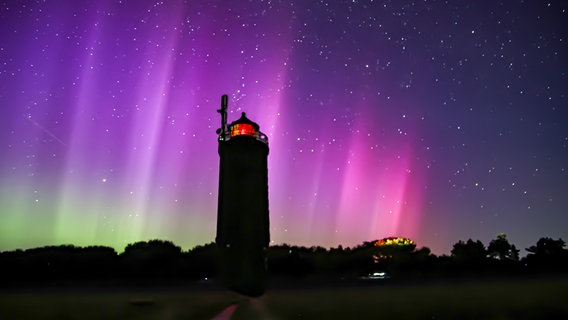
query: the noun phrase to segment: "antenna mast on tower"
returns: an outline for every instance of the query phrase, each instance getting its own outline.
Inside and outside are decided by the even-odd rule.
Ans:
[[[227,117],[228,99],[228,95],[224,94],[226,95],[222,95],[221,108],[216,111],[221,114],[221,128],[217,130],[217,132],[220,136],[224,138],[226,135],[228,131],[227,122]]]

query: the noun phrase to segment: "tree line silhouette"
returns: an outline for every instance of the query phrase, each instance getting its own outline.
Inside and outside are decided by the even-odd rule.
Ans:
[[[454,244],[450,255],[436,256],[427,247],[417,248],[411,240],[403,245],[383,245],[386,239],[366,242],[352,248],[337,247],[328,249],[317,246],[309,247],[293,246],[285,244],[272,246],[267,249],[267,267],[270,275],[275,278],[315,279],[328,280],[360,280],[377,271],[385,272],[392,280],[503,276],[515,276],[568,273],[568,251],[563,240],[543,237],[534,245],[526,249],[529,254],[519,259],[519,250],[509,242],[504,234],[500,234],[486,246],[479,240],[460,241]],[[217,276],[215,243],[198,246],[186,252],[170,241],[153,240],[130,243],[120,255],[113,248],[101,246],[78,247],[70,245],[51,246],[22,250],[0,252],[0,286],[46,283],[54,284],[78,281],[105,281],[143,283],[155,281],[209,281]],[[387,242],[395,238],[387,238]]]

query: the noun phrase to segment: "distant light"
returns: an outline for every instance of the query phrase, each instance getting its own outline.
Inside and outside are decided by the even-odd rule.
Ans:
[[[376,241],[374,245],[374,246],[378,247],[385,246],[395,246],[393,245],[400,246],[404,246],[415,245],[415,244],[411,239],[399,237],[388,237],[390,238],[386,238]]]

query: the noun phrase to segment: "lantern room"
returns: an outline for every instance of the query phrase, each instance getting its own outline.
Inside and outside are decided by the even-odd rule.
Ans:
[[[246,117],[246,113],[243,112],[241,118],[237,120],[230,124],[230,136],[233,137],[239,135],[245,135],[252,136],[256,138],[258,136],[259,126]]]
[[[258,140],[268,144],[268,140],[265,134],[259,131],[259,125],[247,118],[245,112],[242,112],[241,118],[240,118],[229,125],[229,137],[224,138],[232,138],[238,136],[250,136]]]

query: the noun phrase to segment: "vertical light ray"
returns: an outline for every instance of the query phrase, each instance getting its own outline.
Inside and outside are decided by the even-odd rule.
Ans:
[[[273,71],[278,75],[275,80],[269,76],[275,73],[268,73],[268,79],[272,79],[267,85],[263,87],[264,92],[270,92],[265,100],[270,102],[266,105],[263,99],[259,99],[257,103],[262,115],[261,119],[262,123],[266,123],[266,129],[264,126],[260,129],[269,137],[269,143],[270,153],[268,157],[268,182],[269,206],[271,237],[272,241],[278,238],[274,230],[282,230],[284,227],[280,225],[281,219],[277,218],[283,215],[282,209],[287,201],[277,196],[284,194],[285,187],[280,183],[275,182],[284,181],[283,177],[287,174],[285,170],[281,170],[287,165],[283,154],[279,154],[279,151],[285,150],[285,144],[281,135],[275,134],[282,130],[286,124],[282,123],[281,111],[287,109],[284,105],[284,93],[279,89],[283,87],[286,76],[279,76],[285,74],[284,62],[289,58],[287,56],[277,57],[275,65],[280,66]]]
[[[396,163],[393,163],[390,172],[384,172],[378,180],[376,184],[376,190],[378,190],[376,195],[377,199],[374,206],[371,222],[368,227],[368,237],[381,238],[392,236],[403,236],[399,234],[402,212],[402,207],[406,199],[405,191],[408,177],[406,169],[406,154]],[[409,219],[405,219],[404,223],[414,223]]]
[[[369,240],[392,236],[412,236],[417,223],[414,212],[416,200],[414,195],[409,192],[408,184],[419,182],[410,180],[412,171],[410,160],[412,156],[409,137],[393,141],[364,136],[365,128],[379,125],[366,123],[364,118],[355,125],[349,144],[349,153],[344,165],[344,170],[342,180],[340,201],[337,216],[337,238],[340,242],[356,244]],[[379,150],[369,148],[375,144],[380,145]]]
[[[369,238],[380,238],[392,236],[399,236],[416,238],[420,222],[420,215],[422,196],[420,189],[422,178],[413,165],[413,148],[412,137],[416,136],[415,130],[411,128],[408,132],[408,137],[395,144],[390,154],[384,154],[381,169],[376,172],[375,184],[374,188],[378,191],[373,195],[375,200],[370,202],[372,207],[370,223],[367,228]]]
[[[323,171],[323,163],[325,160],[323,153],[318,153],[316,161],[312,162],[313,166],[313,172],[311,177],[309,177],[309,182],[310,180],[312,185],[303,192],[307,193],[308,202],[306,210],[306,217],[307,217],[305,225],[307,227],[307,231],[302,231],[305,233],[310,234],[310,230],[317,230],[317,228],[314,228],[316,224],[315,218],[317,213],[317,210],[321,210],[320,204],[322,195],[321,194],[321,186]]]
[[[168,99],[170,92],[169,82],[174,71],[175,61],[171,56],[172,52],[171,48],[175,48],[175,38],[171,37],[168,42],[161,41],[163,49],[159,50],[150,46],[146,50],[149,58],[160,62],[158,67],[148,66],[144,73],[148,75],[139,83],[136,101],[136,114],[134,118],[134,124],[127,144],[131,149],[128,155],[127,167],[125,176],[126,190],[130,190],[130,197],[126,205],[130,208],[128,213],[123,214],[119,224],[125,228],[121,235],[120,242],[126,242],[135,241],[145,237],[158,237],[158,229],[157,225],[159,214],[150,209],[157,202],[158,196],[154,193],[164,186],[154,186],[154,179],[158,169],[168,168],[170,170],[176,169],[166,167],[158,162],[160,156],[159,152],[165,123],[165,113],[168,107]],[[155,49],[158,53],[152,53]],[[178,17],[173,20],[179,19],[179,11]]]
[[[349,144],[349,154],[344,164],[343,175],[341,185],[340,200],[336,220],[336,241],[350,244],[359,242],[356,234],[357,226],[364,222],[365,216],[364,199],[365,201],[364,188],[365,188],[364,181],[368,176],[365,171],[364,160],[364,155],[361,149],[361,142],[356,138],[352,138]]]
[[[86,174],[86,170],[95,172],[101,155],[98,151],[94,132],[93,119],[97,114],[97,109],[99,100],[97,96],[97,85],[101,79],[101,75],[95,68],[97,57],[96,47],[95,43],[102,37],[102,28],[93,28],[90,33],[88,43],[90,47],[85,51],[82,64],[83,70],[80,76],[78,97],[75,105],[70,108],[75,112],[71,125],[70,141],[65,160],[65,176],[62,183],[56,220],[55,240],[59,243],[76,243],[83,244],[93,243],[95,239],[95,226],[98,222],[96,216],[100,206],[104,202],[99,191],[94,186],[104,181],[102,176],[97,182],[96,176]],[[93,21],[99,18],[100,13],[93,17]]]

